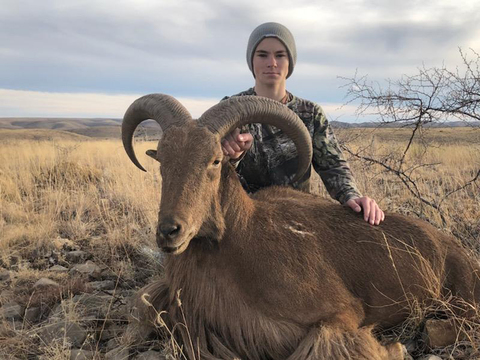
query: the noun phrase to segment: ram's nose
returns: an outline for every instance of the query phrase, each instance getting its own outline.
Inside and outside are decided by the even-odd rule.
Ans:
[[[171,218],[165,219],[158,223],[156,236],[157,244],[162,250],[166,250],[169,248],[175,248],[184,231],[185,227],[181,221]]]
[[[158,225],[158,231],[164,238],[172,240],[176,238],[180,233],[182,229],[182,228],[181,224],[172,222],[167,222],[169,223],[163,223]]]

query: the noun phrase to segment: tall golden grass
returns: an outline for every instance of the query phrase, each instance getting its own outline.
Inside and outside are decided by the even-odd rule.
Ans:
[[[440,229],[458,237],[468,246],[480,252],[480,179],[462,188],[474,178],[480,169],[480,129],[465,128],[453,129],[431,129],[413,142],[407,153],[403,168],[415,183],[419,193],[428,201],[440,206],[440,211],[422,202],[407,189],[398,176],[379,165],[367,163],[354,156],[346,155],[360,189],[365,194],[375,199],[383,209],[420,217],[430,222]],[[337,136],[355,153],[362,149],[362,154],[387,162],[387,158],[400,159],[404,152],[412,131],[407,129],[350,129],[337,132]],[[440,215],[441,210],[444,220]]]
[[[99,255],[118,257],[120,249],[130,246],[136,247],[151,241],[155,226],[161,183],[156,164],[139,155],[145,165],[150,170],[146,173],[137,170],[125,155],[121,142],[115,141],[71,142],[67,141],[49,142],[17,141],[1,145],[0,160],[0,262],[5,266],[9,266],[13,256],[19,256],[25,260],[51,250],[57,237],[67,238],[75,242],[89,239],[93,248],[98,246]],[[148,144],[140,144],[139,148],[147,148]]]

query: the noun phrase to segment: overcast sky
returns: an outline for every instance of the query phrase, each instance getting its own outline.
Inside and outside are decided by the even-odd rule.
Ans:
[[[452,68],[461,63],[458,48],[480,50],[480,0],[447,1],[434,0],[353,0],[347,1],[315,0],[245,0],[241,1],[219,0],[200,1],[172,0],[0,0],[0,117],[22,116],[61,117],[108,117],[121,118],[131,102],[141,95],[157,92],[173,95],[185,104],[195,117],[225,96],[245,90],[253,85],[253,78],[246,65],[245,52],[249,35],[256,26],[267,21],[281,22],[290,29],[296,39],[298,58],[294,73],[287,82],[287,89],[296,95],[315,101],[322,105],[331,118],[346,121],[353,120],[353,105],[339,109],[345,98],[344,82],[338,77],[352,77],[356,72],[376,80],[397,78],[403,74],[414,74],[417,67],[445,65]]]

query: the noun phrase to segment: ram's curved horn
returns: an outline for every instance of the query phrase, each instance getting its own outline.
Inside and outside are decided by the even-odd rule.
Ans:
[[[156,121],[164,131],[169,127],[173,125],[181,126],[192,119],[190,114],[186,108],[177,100],[169,95],[161,94],[148,94],[134,101],[127,110],[124,116],[122,126],[122,139],[125,150],[133,163],[142,170],[146,171],[137,159],[133,147],[133,135],[138,125],[145,120],[152,119]]]
[[[261,123],[271,125],[281,129],[284,133],[292,139],[296,146],[299,158],[298,168],[295,176],[292,182],[298,181],[310,167],[313,152],[311,136],[308,130],[302,121],[295,113],[279,102],[268,98],[256,96],[240,96],[236,97],[232,97],[214,106],[208,110],[199,118],[199,122],[206,126],[213,132],[218,133],[221,139],[234,129],[250,123]]]

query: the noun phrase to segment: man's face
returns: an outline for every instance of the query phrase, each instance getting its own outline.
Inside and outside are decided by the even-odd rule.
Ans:
[[[272,85],[284,83],[288,74],[289,62],[288,54],[285,46],[276,38],[266,38],[259,43],[259,44],[256,48],[253,57],[253,66],[256,82],[259,82],[264,85]]]

